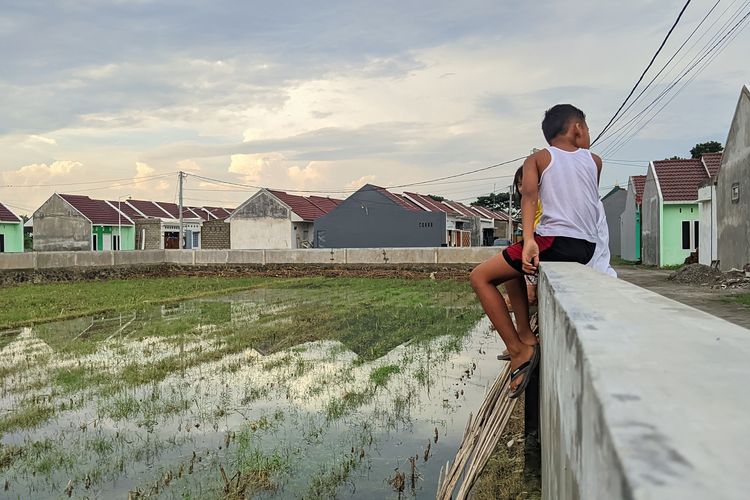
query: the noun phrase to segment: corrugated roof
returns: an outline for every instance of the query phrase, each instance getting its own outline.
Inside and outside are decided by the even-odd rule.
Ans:
[[[643,193],[647,176],[645,175],[639,175],[635,176],[632,176],[634,186],[636,191],[635,196],[637,205],[641,205]]]
[[[698,187],[708,178],[708,174],[701,160],[697,159],[679,159],[675,160],[670,160],[652,161],[663,197],[663,201],[693,201],[697,200],[698,192]]]
[[[704,154],[701,158],[708,171],[709,176],[713,176],[717,175],[720,169],[723,153],[719,152],[715,153],[710,153]]]
[[[418,193],[410,192],[404,192],[404,195],[414,200],[419,205],[425,207],[428,211],[435,212],[441,212],[453,215],[462,215],[460,212],[444,203],[436,200],[427,195],[422,195]]]
[[[108,200],[108,203],[116,209],[118,209],[127,216],[132,219],[143,218],[134,208],[127,204],[127,200],[123,200],[115,201]]]
[[[1,203],[0,204],[0,222],[11,223],[18,223],[22,222],[22,219],[13,213],[11,210]]]
[[[87,218],[95,225],[132,225],[133,223],[129,217],[120,215],[119,212],[103,200],[96,200],[83,195],[78,195],[60,194],[61,197]]]

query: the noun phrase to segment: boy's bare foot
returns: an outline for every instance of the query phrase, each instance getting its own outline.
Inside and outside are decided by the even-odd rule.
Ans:
[[[510,368],[511,372],[519,367],[526,362],[531,360],[535,351],[535,347],[523,344],[521,350],[516,353],[511,353]],[[522,382],[526,374],[518,375],[518,376],[510,382],[510,388],[511,392],[515,392]]]
[[[530,330],[519,330],[518,335],[521,342],[528,346],[533,346],[538,344],[538,339],[536,335]]]

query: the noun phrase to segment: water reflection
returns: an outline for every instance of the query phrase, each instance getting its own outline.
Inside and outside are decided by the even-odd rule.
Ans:
[[[357,496],[363,498],[434,497],[439,469],[456,452],[469,412],[477,407],[500,368],[495,356],[502,346],[475,310],[446,302],[419,306],[430,311],[392,311],[396,315],[424,315],[424,321],[442,321],[448,333],[425,338],[415,335],[399,344],[366,314],[370,304],[349,307],[343,319],[332,313],[333,305],[310,292],[264,289],[222,297],[154,307],[132,313],[83,318],[0,333],[0,407],[21,419],[38,419],[37,427],[12,429],[2,434],[0,468],[8,483],[0,497],[57,498],[61,496],[195,498],[249,497],[268,498],[321,498]],[[325,325],[345,325],[328,338],[304,341],[323,321]]]

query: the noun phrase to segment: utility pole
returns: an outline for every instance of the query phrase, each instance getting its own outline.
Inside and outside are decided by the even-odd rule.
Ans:
[[[179,239],[178,237],[179,245],[178,247],[181,251],[184,247],[183,238],[184,233],[183,222],[183,179],[185,175],[183,171],[179,171],[178,176],[179,174]]]

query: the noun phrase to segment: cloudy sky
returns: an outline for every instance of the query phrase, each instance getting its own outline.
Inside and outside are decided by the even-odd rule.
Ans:
[[[0,201],[28,214],[55,191],[115,199],[129,196],[171,201],[176,198],[177,170],[246,185],[325,192],[353,190],[367,182],[389,186],[460,173],[521,156],[544,144],[539,125],[544,109],[558,102],[571,102],[585,110],[594,135],[606,124],[660,43],[683,4],[682,0],[564,1],[310,1],[70,0],[13,2],[0,0],[0,44],[3,48],[0,87]],[[606,145],[616,145],[616,136],[598,150],[619,163],[608,163],[601,184],[607,187],[644,171],[645,160],[687,154],[696,141],[724,140],[742,84],[750,82],[750,66],[745,64],[750,31],[736,32],[729,45],[643,129],[616,152],[605,151]],[[632,117],[660,93],[699,52],[734,14],[747,12],[746,2],[722,0],[664,74],[665,79],[631,109]],[[452,181],[425,185],[415,189],[467,201],[505,186],[520,161]],[[254,190],[213,183],[193,176],[187,178],[185,197],[189,204],[235,206]],[[693,1],[654,68],[659,69],[716,2]],[[622,132],[638,130],[641,120]]]

